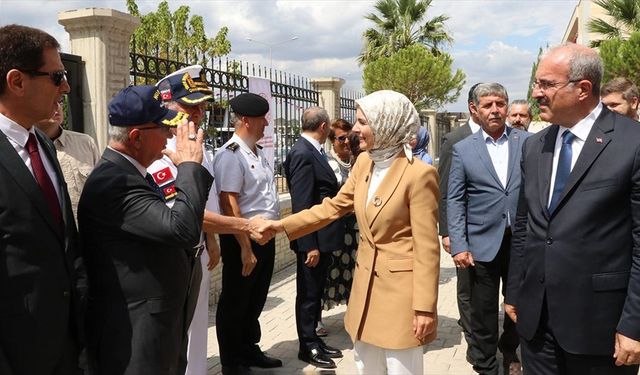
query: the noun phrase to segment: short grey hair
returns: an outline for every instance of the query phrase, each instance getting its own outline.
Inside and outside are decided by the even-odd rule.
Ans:
[[[229,117],[228,122],[229,120],[229,125],[233,125],[234,127],[239,123],[241,122],[241,116],[232,111],[229,111]]]
[[[570,81],[589,80],[592,84],[592,94],[599,98],[604,69],[602,60],[598,53],[593,49],[572,43],[565,43],[551,48],[541,57],[543,58],[552,53],[566,49],[570,54],[568,63],[569,67],[568,80]]]
[[[532,118],[532,111],[528,101],[523,99],[517,99],[510,103],[508,113],[509,114],[511,113],[511,109],[513,105],[526,105],[527,107],[527,111],[530,118]]]
[[[129,139],[129,132],[132,127],[122,126],[109,125],[108,132],[109,140],[120,143],[126,143]]]
[[[322,123],[329,125],[330,121],[329,115],[325,109],[317,106],[313,106],[306,109],[303,113],[301,123],[302,123],[301,128],[304,131],[313,131],[317,130]]]
[[[492,95],[498,96],[504,98],[507,102],[509,101],[507,92],[505,88],[501,84],[497,83],[482,83],[477,85],[473,91],[473,103],[477,106],[481,97]]]

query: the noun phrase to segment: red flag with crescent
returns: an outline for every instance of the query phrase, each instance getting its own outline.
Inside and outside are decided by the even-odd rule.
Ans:
[[[174,178],[171,171],[169,167],[160,170],[156,172],[152,175],[155,182],[160,186],[169,181],[173,180]]]

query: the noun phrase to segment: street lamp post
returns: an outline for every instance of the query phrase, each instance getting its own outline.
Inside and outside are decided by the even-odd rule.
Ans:
[[[249,41],[267,46],[269,50],[270,66],[270,71],[272,68],[272,51],[273,47],[286,43],[297,40],[299,36],[294,36],[286,40],[274,43],[269,43],[254,39],[255,38],[248,37],[245,39]]]

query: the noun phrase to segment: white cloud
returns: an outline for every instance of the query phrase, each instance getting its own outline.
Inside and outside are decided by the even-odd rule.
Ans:
[[[299,39],[272,46],[273,67],[304,77],[337,76],[346,80],[345,89],[362,90],[362,72],[355,59],[362,47],[362,32],[371,25],[363,16],[373,11],[374,0],[169,0],[170,9],[175,10],[181,5],[188,5],[192,13],[203,16],[207,33],[212,36],[223,26],[229,26],[229,38],[232,44],[230,59],[241,59],[251,64],[269,65],[269,48],[263,44],[246,41],[247,36],[268,44],[286,41],[295,35]],[[513,98],[525,95],[531,66],[537,54],[537,47],[560,41],[577,0],[434,0],[427,17],[445,13],[451,17],[445,25],[456,41],[450,50],[455,59],[455,66],[465,70],[469,84],[479,81],[496,81],[504,83]],[[57,13],[64,10],[91,7],[111,8],[126,12],[126,0],[64,0],[52,1],[30,0],[1,0],[3,9],[11,9],[11,12],[0,12],[0,24],[19,23],[41,28],[55,36],[62,44],[63,50],[68,51],[68,37],[62,26],[57,23]],[[137,0],[141,13],[157,9],[157,1]],[[464,98],[461,103],[452,104],[446,109],[465,111]]]

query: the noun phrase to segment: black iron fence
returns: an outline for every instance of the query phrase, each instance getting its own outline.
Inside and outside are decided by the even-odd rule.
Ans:
[[[362,93],[356,92],[347,91],[343,90],[340,96],[340,114],[341,118],[353,124],[355,123],[356,115],[356,108],[355,101],[363,96]]]
[[[132,51],[141,51],[130,53],[130,69],[131,83],[135,85],[146,84],[154,84],[161,78],[174,71],[193,64],[203,65],[207,82],[212,88],[215,100],[207,111],[203,127],[206,131],[207,137],[206,142],[209,147],[215,150],[227,141],[233,135],[233,129],[228,120],[228,103],[231,98],[249,90],[249,76],[270,79],[271,93],[274,100],[274,107],[271,112],[274,126],[274,167],[276,174],[282,176],[282,165],[287,153],[300,134],[300,119],[305,108],[318,104],[318,92],[314,90],[306,78],[252,64],[220,58],[207,58],[199,54],[189,54],[188,50],[168,49],[162,50],[156,46],[152,48],[146,45],[137,49],[133,40]],[[286,191],[286,185],[283,180],[279,179],[279,191]]]

